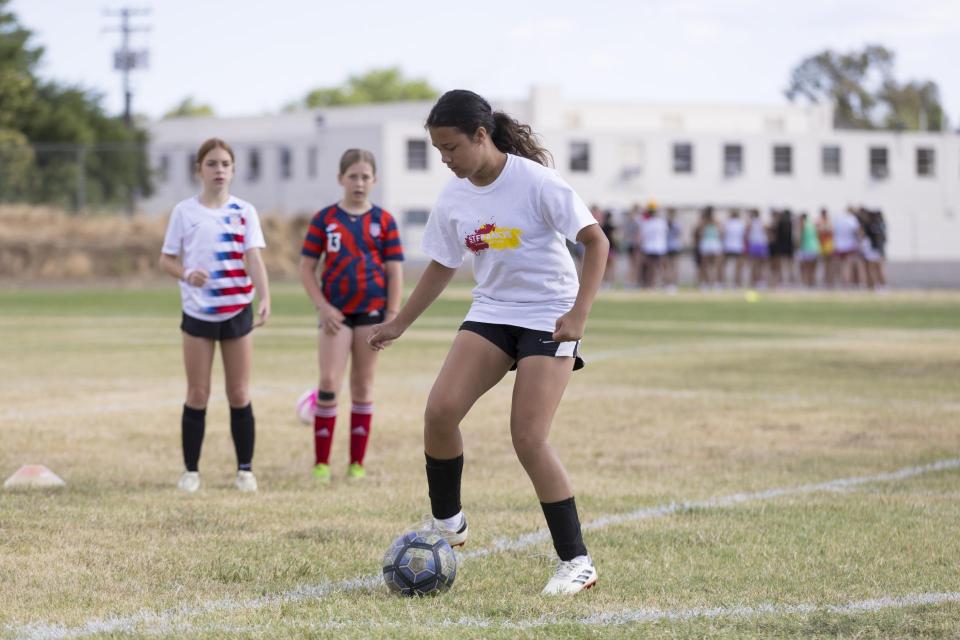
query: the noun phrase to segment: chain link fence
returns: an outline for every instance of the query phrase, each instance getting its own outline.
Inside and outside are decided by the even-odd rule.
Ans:
[[[52,206],[71,212],[90,210],[125,212],[132,213],[138,200],[153,193],[154,172],[149,165],[146,145],[122,143],[76,144],[27,143],[9,139],[0,143],[0,204],[24,204]]]

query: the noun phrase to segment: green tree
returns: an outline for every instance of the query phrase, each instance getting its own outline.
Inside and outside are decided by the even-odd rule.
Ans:
[[[12,161],[10,170],[5,169],[0,184],[0,199],[49,203],[74,208],[81,204],[78,200],[81,184],[87,205],[107,205],[125,203],[135,194],[149,195],[152,190],[146,154],[147,133],[140,127],[125,127],[122,117],[106,115],[101,105],[102,95],[91,90],[38,79],[36,71],[43,54],[43,48],[32,44],[32,33],[19,24],[15,15],[8,10],[9,0],[0,0],[0,166]]]
[[[287,106],[287,110],[302,108],[308,108],[403,101],[428,100],[436,98],[439,93],[426,80],[405,78],[399,66],[380,69],[374,69],[358,75],[351,75],[343,85],[338,87],[319,88],[311,91],[301,100]]]
[[[213,108],[207,104],[195,103],[193,97],[188,96],[177,105],[163,115],[163,119],[167,119],[187,117],[192,117],[215,116]]]
[[[931,81],[912,81],[904,84],[888,83],[880,90],[879,99],[887,108],[883,118],[883,128],[896,129],[938,131],[946,126],[946,116],[941,104],[938,85]]]
[[[945,120],[937,85],[931,81],[900,83],[894,77],[895,52],[880,45],[868,45],[861,51],[842,53],[826,50],[806,58],[791,71],[790,82],[784,93],[790,101],[803,98],[815,103],[828,102],[834,106],[834,127],[850,129],[920,129],[938,130]]]

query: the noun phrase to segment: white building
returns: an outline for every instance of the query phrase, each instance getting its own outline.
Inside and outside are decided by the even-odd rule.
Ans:
[[[851,204],[883,209],[888,224],[888,258],[898,262],[960,261],[960,135],[948,133],[846,131],[832,129],[832,110],[827,106],[661,105],[565,100],[555,88],[535,87],[527,100],[495,104],[539,132],[559,171],[587,202],[618,209],[653,200],[663,206],[677,206],[689,216],[706,203],[722,209],[729,207],[786,208],[816,214],[823,205],[834,213]],[[377,156],[379,180],[372,199],[397,216],[409,256],[418,255],[419,235],[433,201],[450,174],[432,148],[423,126],[431,101],[319,109],[274,115],[237,118],[190,118],[159,121],[151,125],[151,157],[158,170],[157,193],[142,205],[147,211],[162,212],[198,188],[193,176],[193,155],[202,140],[215,135],[229,141],[237,155],[237,173],[232,190],[267,213],[308,214],[340,197],[336,167],[343,151],[351,147],[367,148]]]

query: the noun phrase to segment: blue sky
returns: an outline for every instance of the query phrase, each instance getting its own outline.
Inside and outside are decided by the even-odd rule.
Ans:
[[[188,95],[213,106],[220,115],[250,115],[275,111],[315,87],[341,84],[348,75],[377,67],[400,66],[408,76],[425,78],[438,89],[470,88],[493,99],[525,97],[533,83],[559,85],[566,96],[626,101],[779,104],[792,67],[807,55],[829,48],[848,51],[870,43],[884,44],[897,52],[896,77],[937,81],[952,125],[960,124],[960,76],[954,68],[960,57],[960,2],[945,0],[852,0],[789,2],[778,0],[592,0],[490,0],[480,3],[459,3],[443,0],[336,2],[285,0],[258,2],[207,0],[143,0],[132,7],[151,7],[152,13],[134,24],[149,24],[152,31],[133,35],[134,48],[150,48],[151,68],[134,74],[134,110],[156,118]],[[100,0],[13,0],[10,7],[46,49],[41,76],[100,90],[111,113],[122,110],[120,75],[112,70],[112,52],[119,43],[119,34],[104,31],[118,22],[103,15],[104,9],[119,7]]]

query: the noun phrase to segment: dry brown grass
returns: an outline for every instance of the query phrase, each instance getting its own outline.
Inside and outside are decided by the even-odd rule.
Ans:
[[[0,279],[19,282],[66,281],[88,281],[106,278],[119,278],[141,280],[163,277],[156,266],[168,217],[137,215],[129,217],[114,213],[98,213],[70,214],[55,208],[21,205],[2,205],[0,209]],[[263,256],[271,277],[290,277],[296,274],[301,243],[308,221],[305,217],[283,217],[266,215],[261,222],[269,245]]]

